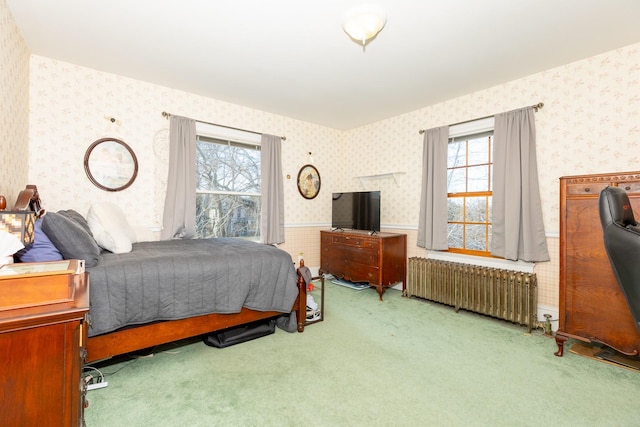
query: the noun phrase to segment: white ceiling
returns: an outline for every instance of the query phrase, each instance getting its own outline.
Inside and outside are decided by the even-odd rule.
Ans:
[[[387,26],[364,50],[345,35],[340,24],[341,17],[351,6],[364,2],[353,0],[42,0],[6,0],[31,53],[137,79],[337,129],[346,130],[382,120],[640,41],[640,0],[371,0],[387,11]]]

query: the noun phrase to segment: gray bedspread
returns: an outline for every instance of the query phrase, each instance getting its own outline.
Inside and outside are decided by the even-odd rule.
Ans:
[[[134,243],[132,252],[124,254],[103,253],[99,265],[86,270],[90,273],[90,308],[91,326],[88,336],[96,336],[128,326],[163,320],[172,320],[213,313],[237,313],[244,307],[259,311],[275,311],[289,313],[298,294],[295,269],[290,254],[272,246],[230,238],[195,240],[177,240]]]

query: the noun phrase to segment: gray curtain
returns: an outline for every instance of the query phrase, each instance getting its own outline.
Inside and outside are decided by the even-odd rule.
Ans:
[[[536,155],[535,114],[532,106],[521,109],[495,115],[494,142],[492,229],[491,254],[510,260],[520,260],[532,262],[549,260],[541,206]]]
[[[417,241],[417,246],[430,250],[448,250],[447,237],[447,161],[449,126],[444,126],[426,130],[424,135],[423,150],[423,164],[419,223]]]
[[[195,120],[178,116],[170,115],[170,144],[169,167],[166,196],[163,217],[163,227],[161,233],[161,241],[175,238],[192,238],[195,234],[196,202],[195,204],[196,178],[195,164],[196,132]]]
[[[285,242],[284,221],[284,195],[282,171],[281,138],[277,136],[263,134],[261,140],[261,234],[262,242],[268,244],[278,244]]]

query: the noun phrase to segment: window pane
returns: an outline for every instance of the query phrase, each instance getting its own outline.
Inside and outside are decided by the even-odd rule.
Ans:
[[[466,168],[459,169],[452,169],[448,170],[448,193],[460,193],[466,191]]]
[[[450,248],[463,248],[463,228],[462,224],[448,224],[448,237],[447,241]]]
[[[489,250],[491,222],[491,207],[493,174],[492,173],[492,130],[472,135],[468,135],[466,140],[460,139],[449,143],[448,150],[447,180],[448,202],[448,241],[450,249],[456,249],[462,252],[484,253],[489,255]]]
[[[489,160],[489,150],[488,137],[483,138],[475,139],[468,141],[468,165],[488,164]]]
[[[485,225],[481,225],[467,224],[465,227],[466,236],[465,245],[465,249],[482,251],[486,251],[486,232],[487,228]]]
[[[247,237],[253,239],[259,238],[260,234],[259,226],[260,222],[260,196],[252,196],[210,194],[196,194],[196,234],[198,238],[223,237]]]
[[[448,221],[453,222],[462,222],[464,219],[464,213],[463,206],[464,198],[460,197],[455,197],[451,198],[448,198]]]
[[[196,142],[196,236],[200,238],[221,237],[238,237],[258,240],[260,235],[259,223],[260,215],[260,152],[259,147],[231,141],[222,141],[210,138]]]
[[[483,165],[479,166],[470,167],[467,169],[468,173],[468,192],[485,191],[489,190],[488,186],[489,174],[489,165]]]
[[[466,141],[463,140],[455,142],[448,142],[448,160],[447,164],[449,168],[457,167],[465,165],[466,157]]]
[[[260,193],[260,151],[252,148],[239,147],[207,142],[198,142],[196,146],[197,186],[199,190],[240,192]]]
[[[466,222],[486,222],[487,214],[486,197],[467,197],[466,200]]]

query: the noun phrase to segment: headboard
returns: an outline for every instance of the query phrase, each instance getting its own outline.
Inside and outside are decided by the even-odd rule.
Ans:
[[[25,189],[20,192],[18,196],[15,204],[12,210],[33,210],[36,214],[36,218],[40,218],[44,214],[44,210],[41,206],[41,202],[37,188],[35,185],[27,185]]]

